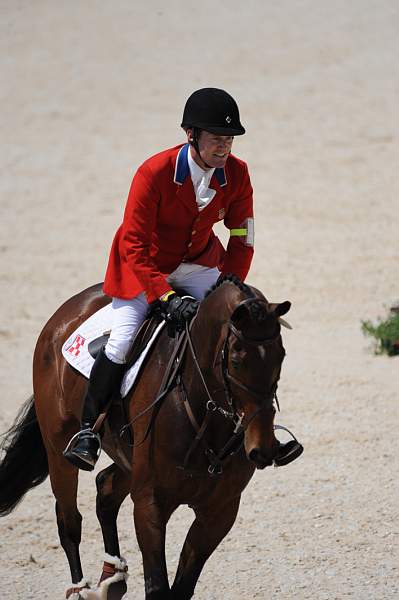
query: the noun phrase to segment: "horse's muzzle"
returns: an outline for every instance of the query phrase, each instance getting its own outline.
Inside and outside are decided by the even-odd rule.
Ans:
[[[259,448],[254,448],[250,450],[248,456],[249,460],[255,464],[256,468],[261,470],[267,467],[272,465],[275,459],[269,455],[266,456]]]

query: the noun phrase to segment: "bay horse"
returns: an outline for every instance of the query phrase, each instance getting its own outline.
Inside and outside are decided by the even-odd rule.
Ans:
[[[82,518],[77,507],[78,469],[65,460],[62,453],[69,439],[78,431],[83,398],[87,381],[64,360],[61,353],[62,344],[82,322],[110,301],[98,283],[66,301],[48,321],[38,338],[33,361],[33,396],[28,400],[2,443],[4,457],[0,465],[0,516],[10,513],[28,490],[42,482],[49,475],[56,502],[56,515],[60,541],[69,563],[73,584],[67,591],[67,598],[105,598],[119,600],[126,592],[126,564],[120,553],[116,520],[120,506],[130,492],[134,505],[134,525],[143,560],[146,600],[187,600],[191,598],[204,564],[234,524],[243,491],[256,469],[272,465],[278,453],[279,444],[274,435],[275,396],[284,354],[279,318],[289,310],[290,303],[271,304],[258,290],[227,276],[212,289],[201,303],[180,352],[175,352],[179,342],[169,337],[165,329],[148,357],[138,381],[126,400],[126,416],[121,402],[111,406],[103,428],[103,447],[113,463],[97,475],[97,515],[101,526],[106,556],[98,594],[91,590],[83,576],[79,551]],[[173,512],[182,504],[190,505],[196,515],[182,548],[177,572],[172,585],[168,582],[165,552],[166,525]],[[170,380],[163,386],[162,401],[155,404],[166,367],[172,365],[174,372]],[[121,428],[130,435],[120,435]]]

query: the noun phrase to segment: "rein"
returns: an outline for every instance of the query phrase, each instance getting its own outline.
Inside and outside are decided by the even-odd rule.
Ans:
[[[157,396],[153,402],[120,429],[120,437],[139,419],[148,412],[153,410],[150,420],[143,438],[132,446],[136,447],[144,443],[150,432],[163,401],[172,390],[177,386],[182,398],[189,419],[196,433],[195,437],[185,456],[181,469],[186,470],[193,453],[200,443],[204,448],[205,454],[209,462],[208,473],[212,475],[218,475],[222,473],[224,464],[229,457],[239,451],[242,445],[245,432],[251,422],[267,404],[273,405],[274,399],[279,410],[277,395],[277,383],[273,384],[272,388],[266,395],[245,384],[230,373],[228,367],[228,360],[229,340],[231,335],[237,337],[243,345],[256,346],[270,346],[280,341],[281,336],[279,331],[274,337],[257,340],[246,336],[229,321],[228,330],[221,353],[221,366],[223,389],[228,408],[227,410],[218,404],[214,399],[206,381],[200,365],[191,335],[191,329],[197,317],[196,314],[188,325],[187,321],[185,329],[177,338],[173,351],[165,371]],[[207,397],[205,416],[200,426],[191,407],[187,391],[184,384],[181,371],[184,356],[188,348]],[[220,451],[216,452],[205,441],[204,436],[214,413],[217,412],[232,422],[233,433]],[[239,388],[256,399],[259,405],[252,414],[246,417],[244,412],[240,413],[235,404],[231,389],[232,385]],[[246,299],[240,304],[249,303],[253,299]]]

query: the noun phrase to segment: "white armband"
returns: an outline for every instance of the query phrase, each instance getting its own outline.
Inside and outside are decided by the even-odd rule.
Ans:
[[[254,246],[254,220],[251,216],[244,221],[244,223],[238,228],[234,228],[230,230],[230,236],[239,237],[242,242],[247,246],[252,247]]]

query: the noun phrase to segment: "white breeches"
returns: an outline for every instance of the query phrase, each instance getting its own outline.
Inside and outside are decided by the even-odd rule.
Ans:
[[[105,354],[112,361],[119,364],[125,363],[135,335],[146,317],[149,309],[144,292],[130,300],[126,300],[118,298],[112,298],[112,327],[110,336],[105,348]],[[183,263],[166,278],[171,287],[181,289],[198,300],[202,300],[205,294],[218,278],[221,272],[216,268],[211,268],[195,264]]]

